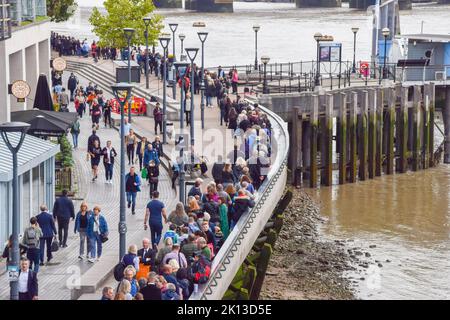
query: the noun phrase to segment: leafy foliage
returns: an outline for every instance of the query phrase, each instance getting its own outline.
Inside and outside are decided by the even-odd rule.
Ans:
[[[47,6],[47,14],[51,19],[52,21],[57,22],[67,21],[74,13],[77,7],[77,3],[73,0],[46,0]]]
[[[98,9],[94,8],[89,20],[93,27],[93,31],[99,38],[99,45],[117,48],[123,48],[127,46],[127,42],[123,30],[125,28],[134,28],[135,32],[131,42],[138,45],[145,44],[145,25],[142,18],[149,16],[154,11],[155,7],[152,0],[105,0],[104,5],[107,13],[103,16]],[[152,19],[149,28],[149,45],[156,44],[159,33],[162,29],[162,17],[158,15],[152,15]]]
[[[59,140],[60,147],[60,151],[56,156],[56,160],[61,162],[63,168],[70,168],[74,165],[72,154],[72,146],[69,141],[66,134],[64,134]]]

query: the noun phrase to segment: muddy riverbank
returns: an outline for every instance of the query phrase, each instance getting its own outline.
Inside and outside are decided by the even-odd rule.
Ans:
[[[356,256],[350,257],[345,241],[339,240],[322,240],[319,233],[320,225],[327,221],[320,216],[320,210],[307,193],[299,189],[293,189],[293,198],[284,215],[285,221],[268,268],[260,298],[261,299],[356,299],[352,285],[352,280],[343,276],[346,271],[356,271],[355,262],[362,264]]]

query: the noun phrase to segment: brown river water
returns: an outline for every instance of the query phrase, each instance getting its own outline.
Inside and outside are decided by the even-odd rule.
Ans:
[[[372,265],[361,274],[353,272],[349,275],[357,279],[364,276],[365,280],[356,282],[357,297],[363,299],[450,299],[450,169],[448,165],[442,164],[435,168],[423,171],[379,177],[368,181],[307,191],[321,206],[322,214],[327,220],[322,230],[324,237],[330,239],[349,239],[354,241],[347,242],[348,248],[359,247],[370,252],[372,261],[379,260],[383,266]],[[313,34],[318,31],[334,35],[336,40],[343,43],[343,56],[351,60],[353,38],[350,30],[352,26],[359,26],[357,59],[367,59],[370,51],[370,17],[363,11],[350,10],[346,8],[295,9],[293,4],[257,3],[244,3],[236,2],[234,14],[208,14],[176,10],[157,10],[160,14],[166,17],[166,22],[175,20],[180,23],[179,30],[187,35],[185,46],[199,46],[197,36],[191,26],[193,21],[206,21],[210,34],[207,41],[205,65],[210,66],[254,63],[254,35],[252,29],[253,24],[261,25],[259,35],[259,54],[266,54],[272,57],[272,61],[283,62],[313,59],[315,52]],[[447,34],[450,30],[450,5],[438,6],[432,5],[415,5],[413,11],[402,11],[400,17],[402,33],[419,33],[424,20],[424,33],[440,33]],[[53,30],[82,38],[94,39],[87,19],[91,10],[82,7],[68,23],[54,24]],[[80,0],[80,5],[98,5],[101,1]]]

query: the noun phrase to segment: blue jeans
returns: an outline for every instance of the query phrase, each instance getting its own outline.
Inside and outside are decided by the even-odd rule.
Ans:
[[[208,105],[212,106],[212,97],[210,96],[206,96],[206,103],[207,107]]]
[[[94,237],[90,238],[89,237],[91,253],[91,258],[95,258],[98,257],[99,259],[102,253],[102,242],[100,236],[101,235],[97,232],[95,232],[94,235]]]
[[[104,163],[105,167],[105,172],[106,180],[112,180],[113,172],[113,164]]]
[[[127,199],[128,205],[129,207],[131,204],[132,208],[132,212],[133,211],[135,210],[136,200],[137,192],[126,192]]]
[[[72,133],[73,142],[74,148],[77,148],[78,146],[78,137],[79,133]]]
[[[28,248],[27,253],[27,258],[30,262],[30,269],[33,269],[34,272],[38,273],[39,269],[40,255],[40,249],[38,248]],[[34,264],[34,268],[33,267]]]
[[[151,242],[155,249],[158,245],[161,239],[162,233],[163,228],[162,223],[158,222],[154,222],[150,221],[150,225],[151,237]]]

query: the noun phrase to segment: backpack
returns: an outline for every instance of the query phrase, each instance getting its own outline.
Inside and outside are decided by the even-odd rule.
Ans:
[[[116,281],[122,281],[122,280],[124,276],[125,265],[121,260],[114,268],[114,277]]]
[[[27,241],[26,245],[30,248],[36,248],[38,244],[39,239],[38,239],[36,231],[34,228],[31,227],[26,230],[27,240]]]
[[[191,269],[193,281],[195,283],[202,284],[207,282],[209,278],[211,270],[211,263],[207,258],[202,255],[201,254],[198,261],[195,261],[192,265]]]

